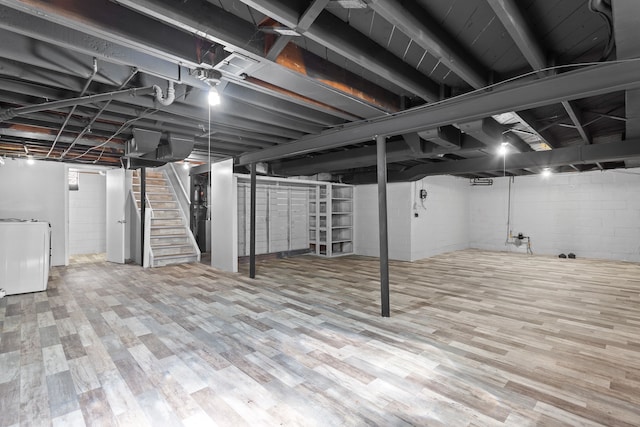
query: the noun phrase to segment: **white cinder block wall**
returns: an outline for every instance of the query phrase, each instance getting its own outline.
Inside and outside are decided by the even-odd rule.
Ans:
[[[433,256],[442,253],[469,248],[469,180],[448,176],[432,176],[412,183],[412,204],[411,261]],[[425,189],[428,197],[423,201],[419,196],[421,189]]]
[[[387,190],[388,212],[388,229],[389,255],[391,259],[408,261],[412,260],[411,247],[411,235],[412,205],[411,201],[412,183],[390,183]],[[377,185],[361,185],[354,188],[354,221],[355,227],[354,252],[360,255],[379,257],[378,200]]]
[[[468,180],[447,176],[427,177],[420,181],[408,183],[391,183],[388,187],[388,213],[389,257],[396,260],[412,261],[446,252],[469,248],[469,223]],[[368,256],[379,256],[378,213],[377,185],[363,185],[355,187],[355,254]],[[423,203],[419,197],[420,188],[427,190],[427,198]]]
[[[37,161],[30,166],[25,160],[11,160],[7,159],[4,166],[0,166],[0,218],[33,219],[50,222],[51,228],[52,266],[66,265],[68,260],[68,212],[67,208],[68,192],[67,167],[64,163]]]
[[[520,232],[531,237],[533,253],[551,255],[573,252],[579,257],[611,259],[640,262],[640,169],[613,171],[557,174],[545,179],[538,175],[514,177],[511,195],[511,229],[515,235]],[[469,247],[489,250],[526,252],[526,246],[505,245],[507,234],[507,206],[509,178],[494,178],[493,186],[469,186],[469,180],[445,176],[427,178],[413,183],[390,184],[388,192],[388,208],[390,259],[415,260]],[[379,256],[378,240],[377,185],[356,186],[355,195],[355,250],[358,255]],[[423,207],[418,195],[422,187],[429,193]]]
[[[106,252],[106,177],[96,171],[86,172],[81,171],[79,178],[79,191],[69,191],[69,250],[71,255],[101,253]]]
[[[516,177],[512,185],[511,228],[516,235],[519,231],[531,237],[533,253],[554,255],[572,252],[579,257],[612,259],[639,262],[640,258],[640,169],[561,174],[554,175],[547,179],[537,176]],[[504,245],[507,232],[507,210],[508,178],[497,178],[491,187],[470,187],[470,247],[494,250],[515,250],[523,252],[525,247],[518,248]]]

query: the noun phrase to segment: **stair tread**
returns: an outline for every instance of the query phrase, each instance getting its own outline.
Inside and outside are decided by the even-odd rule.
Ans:
[[[175,254],[162,255],[158,255],[154,256],[154,260],[164,259],[179,258],[185,257],[183,258],[192,257],[197,257],[197,255],[194,251],[193,253]]]
[[[175,225],[151,225],[151,228],[154,229],[175,229],[177,228],[184,229],[184,225],[182,224],[177,224]]]
[[[192,245],[190,244],[184,243],[186,244],[164,244],[152,245],[152,248],[166,249],[169,248],[177,248],[192,247]]]
[[[154,238],[156,238],[157,241],[158,239],[159,238],[186,238],[189,236],[185,233],[181,234],[163,234],[153,235],[149,236],[153,239]]]

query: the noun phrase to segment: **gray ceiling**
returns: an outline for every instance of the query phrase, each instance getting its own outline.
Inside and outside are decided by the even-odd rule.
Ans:
[[[47,160],[119,166],[135,127],[194,139],[193,163],[234,157],[239,171],[254,162],[267,162],[271,173],[282,175],[329,173],[343,182],[362,183],[375,181],[375,136],[386,136],[390,181],[411,180],[436,173],[472,177],[503,176],[503,161],[495,154],[502,141],[510,142],[505,172],[516,175],[537,173],[547,166],[558,172],[616,168],[637,165],[640,157],[640,88],[636,17],[640,15],[640,3],[634,0],[480,0],[434,1],[352,0],[346,1],[310,0],[113,0],[0,0],[0,155],[19,157],[29,154]],[[72,105],[22,109],[44,103],[155,85],[166,90],[170,81],[176,85],[176,100],[165,107],[151,95],[117,96]],[[211,70],[220,71],[221,106],[208,108],[208,84],[202,80]]]

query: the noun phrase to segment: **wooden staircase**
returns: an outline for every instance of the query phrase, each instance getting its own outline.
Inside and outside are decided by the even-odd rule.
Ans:
[[[151,208],[152,214],[150,228],[150,267],[156,267],[174,264],[190,263],[199,261],[200,255],[194,244],[189,227],[185,222],[181,213],[179,205],[163,171],[146,171],[146,183],[147,209]],[[140,179],[137,169],[134,173],[132,187],[138,210],[141,206],[140,187]]]

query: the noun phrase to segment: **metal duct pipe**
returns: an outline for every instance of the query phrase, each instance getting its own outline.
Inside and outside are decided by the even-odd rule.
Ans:
[[[175,90],[173,82],[169,81],[166,98],[164,95],[161,88],[156,85],[140,88],[133,88],[105,93],[49,102],[27,107],[11,108],[0,111],[0,122],[10,120],[16,117],[46,110],[53,110],[72,106],[74,108],[80,105],[116,100],[130,96],[155,95],[155,100],[163,106],[171,105],[175,99]]]
[[[156,95],[156,99],[162,103],[158,98],[158,90],[160,94],[160,98],[162,98],[162,91],[158,86],[154,86],[139,88],[134,88],[120,91],[116,91],[102,94],[92,95],[64,100],[48,102],[32,106],[6,109],[0,112],[0,121],[6,121],[21,115],[47,110],[58,109],[72,106],[83,105],[105,101],[124,98],[129,96]],[[170,96],[169,94],[166,99],[168,100]]]

